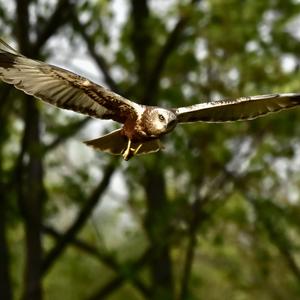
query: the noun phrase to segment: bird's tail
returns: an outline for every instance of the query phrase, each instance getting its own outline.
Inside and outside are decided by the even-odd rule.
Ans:
[[[121,134],[121,128],[114,131],[103,136],[99,138],[83,142],[87,145],[90,146],[99,151],[103,151],[112,154],[117,155],[121,155],[127,147],[128,140],[125,136]],[[139,149],[136,154],[138,155],[145,154],[158,151],[163,148],[162,144],[160,142],[158,138],[153,140],[142,143],[142,145]],[[136,149],[139,147],[140,143],[132,142],[131,148]]]

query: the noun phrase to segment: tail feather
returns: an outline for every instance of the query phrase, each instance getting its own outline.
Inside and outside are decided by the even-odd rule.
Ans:
[[[117,155],[121,155],[126,148],[128,141],[125,136],[121,134],[121,128],[114,131],[103,136],[99,138],[83,142],[87,145],[90,146],[99,151],[107,152],[111,154]],[[153,140],[144,142],[136,154],[139,155],[156,152],[163,148],[162,144],[160,142],[158,138]],[[134,141],[131,145],[132,149],[137,149],[140,143]]]
[[[162,144],[159,139],[155,139],[143,143],[141,147],[137,153],[137,155],[141,155],[151,153],[156,152],[164,148]],[[139,144],[137,143],[133,143],[133,147],[134,149],[138,147]]]
[[[87,145],[92,147],[97,150],[117,155],[121,154],[124,149],[126,148],[127,144],[127,140],[125,136],[121,135],[121,129],[118,129],[114,131],[103,136],[99,138],[83,142]]]

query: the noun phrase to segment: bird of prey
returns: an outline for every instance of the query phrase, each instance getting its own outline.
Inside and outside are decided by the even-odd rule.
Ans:
[[[267,114],[300,105],[300,93],[273,94],[245,97],[229,100],[214,101],[183,107],[167,109],[161,107],[140,105],[117,94],[85,78],[64,69],[39,61],[27,58],[12,48],[0,39],[0,78],[5,82],[13,85],[26,93],[58,107],[75,111],[93,117],[101,119],[110,119],[123,124],[123,127],[99,138],[84,143],[98,150],[120,155],[126,160],[135,155],[150,153],[162,149],[160,138],[174,129],[178,123],[201,122],[222,122],[248,120]]]

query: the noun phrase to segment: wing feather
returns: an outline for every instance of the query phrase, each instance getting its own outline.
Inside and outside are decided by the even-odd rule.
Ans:
[[[129,114],[136,114],[141,110],[141,106],[105,88],[90,81],[83,77],[64,69],[25,57],[17,52],[0,39],[0,78],[7,83],[12,84],[19,89],[46,102],[64,109],[68,109],[94,117],[105,119],[112,119],[119,122],[124,123]]]
[[[179,123],[198,122],[225,122],[245,120],[250,120],[267,114],[294,107],[300,105],[300,93],[289,93],[285,94],[278,94],[260,95],[229,100],[214,101],[185,107],[178,108],[173,110],[177,116]]]

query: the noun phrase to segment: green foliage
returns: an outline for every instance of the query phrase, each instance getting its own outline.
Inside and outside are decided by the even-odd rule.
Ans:
[[[40,121],[36,123],[42,135],[36,149],[23,153],[26,126],[30,123],[25,118],[26,99],[13,89],[6,95],[7,86],[0,84],[0,188],[6,207],[6,233],[10,255],[9,265],[15,299],[24,293],[26,282],[22,276],[28,262],[29,245],[27,239],[29,217],[31,196],[25,208],[21,198],[30,166],[30,162],[38,160],[43,166],[43,193],[38,203],[43,203],[41,235],[44,251],[43,262],[60,241],[44,229],[50,223],[62,237],[96,194],[94,216],[97,233],[84,221],[66,245],[70,247],[61,256],[57,256],[51,269],[42,273],[45,299],[96,299],[97,291],[104,293],[103,299],[160,299],[160,293],[166,295],[166,299],[217,299],[299,299],[300,266],[299,261],[300,233],[299,202],[300,172],[299,108],[247,122],[224,124],[197,124],[181,126],[163,140],[166,147],[165,151],[125,162],[102,153],[97,154],[79,142],[114,127],[109,123],[97,128],[95,121],[90,121],[88,126],[79,118],[42,104],[37,105]],[[300,8],[299,1],[262,0],[258,1],[220,0],[184,1],[121,1],[125,7],[116,7],[118,1],[84,1],[63,8],[66,13],[59,22],[61,26],[50,35],[57,39],[54,49],[45,44],[38,56],[52,60],[59,56],[71,70],[76,58],[84,53],[93,59],[99,75],[108,72],[113,80],[100,76],[100,83],[119,90],[127,97],[142,103],[151,92],[151,103],[169,107],[186,106],[209,99],[229,98],[254,94],[280,92],[299,92],[299,38],[295,22],[299,16]],[[45,27],[55,6],[44,1],[31,2],[32,41]],[[7,11],[4,1],[0,1],[1,34],[16,39],[13,33],[20,29],[13,13]],[[180,28],[160,72],[154,73],[156,64],[178,21]],[[107,164],[114,170],[111,180],[107,180],[103,194],[98,190],[108,171]],[[148,86],[152,75],[157,79],[157,86]],[[134,11],[141,3],[145,4],[144,11]],[[78,67],[84,72],[85,64],[80,63]],[[85,214],[90,217],[92,209]]]

